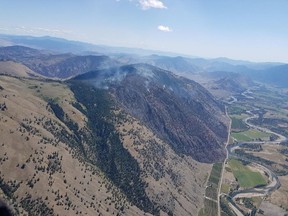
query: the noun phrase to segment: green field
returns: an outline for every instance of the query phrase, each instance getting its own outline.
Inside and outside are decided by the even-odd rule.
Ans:
[[[240,161],[235,159],[231,159],[230,161],[229,159],[229,165],[232,170],[233,173],[235,178],[236,178],[239,183],[241,187],[245,188],[254,187],[258,185],[266,184],[267,183],[264,177],[259,172],[255,172],[250,169],[246,166],[243,165]]]
[[[238,141],[252,141],[261,139],[262,140],[269,140],[269,138],[271,134],[259,131],[254,129],[250,129],[250,130],[239,132],[232,132],[231,134],[233,138],[234,138]]]
[[[238,119],[242,120],[250,116],[247,114],[242,114],[244,113],[240,114],[234,114],[228,115],[232,118]]]
[[[243,120],[238,118],[232,117],[231,116],[232,124],[231,126],[233,131],[244,131],[249,129],[249,127],[242,121]]]
[[[235,114],[236,115],[244,114],[246,112],[247,108],[243,106],[239,105],[231,105],[233,106],[229,106],[228,111],[229,114],[231,115]]]

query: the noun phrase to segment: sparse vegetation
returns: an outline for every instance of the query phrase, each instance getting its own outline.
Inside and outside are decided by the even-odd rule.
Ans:
[[[49,216],[54,215],[54,211],[51,207],[50,209],[41,198],[33,199],[31,195],[29,194],[27,194],[27,195],[25,198],[21,199],[21,203],[23,207],[29,214],[30,215],[38,215]]]

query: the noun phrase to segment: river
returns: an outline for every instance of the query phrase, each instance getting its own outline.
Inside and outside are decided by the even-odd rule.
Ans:
[[[230,157],[234,157],[248,162],[256,168],[267,174],[269,179],[269,183],[263,186],[240,190],[233,192],[229,195],[225,194],[228,198],[229,205],[234,212],[239,216],[243,215],[240,210],[240,209],[234,201],[237,198],[245,198],[243,197],[249,198],[257,196],[265,196],[269,194],[278,189],[281,185],[277,175],[270,170],[267,166],[257,163],[258,162],[235,154],[235,149],[240,148],[244,143],[240,143],[226,145],[227,154],[227,158]],[[258,130],[276,135],[278,138],[274,141],[257,141],[245,142],[245,143],[256,144],[267,144],[265,143],[274,144],[279,144],[282,142],[287,140],[285,137],[266,128],[260,127],[249,123],[249,120],[259,117],[255,114],[252,113],[258,109],[254,109],[246,112],[251,115],[243,120],[250,128],[253,128]],[[231,104],[238,101],[234,96],[234,99]],[[248,97],[245,93],[241,95]],[[221,186],[223,176],[221,176]],[[219,193],[219,197],[224,194]],[[249,95],[249,100],[251,97]],[[226,163],[226,159],[224,163]],[[229,133],[231,128],[230,127]],[[219,216],[219,211],[218,214]]]

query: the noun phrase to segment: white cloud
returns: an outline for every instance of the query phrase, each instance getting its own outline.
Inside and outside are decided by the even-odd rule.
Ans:
[[[161,25],[159,25],[158,28],[158,30],[165,32],[172,32],[173,31],[170,27]]]
[[[167,9],[167,8],[162,1],[158,0],[138,0],[141,6],[144,10],[152,8],[163,9]]]

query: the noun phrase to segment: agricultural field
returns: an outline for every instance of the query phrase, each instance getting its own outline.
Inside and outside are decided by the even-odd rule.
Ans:
[[[208,182],[215,184],[217,184],[218,185],[222,169],[223,164],[221,163],[215,163],[213,166],[210,176],[208,180]]]
[[[223,164],[224,163],[215,163],[212,168],[207,184],[207,189],[206,187],[205,195],[204,208],[201,209],[198,215],[199,216],[213,216],[217,214],[218,207],[217,203],[218,199],[218,193],[219,183],[221,175]]]
[[[221,175],[222,167],[223,164],[221,163],[215,163],[213,166],[212,170],[209,177],[206,190],[205,196],[211,198],[215,200],[217,200],[218,191],[219,183]]]
[[[249,117],[249,115],[245,113],[240,113],[242,114],[234,114],[228,115],[232,118],[233,118],[237,119],[242,120],[248,117]]]
[[[258,185],[262,185],[267,183],[265,179],[261,174],[260,172],[256,172],[251,170],[250,168],[246,166],[240,161],[235,159],[232,159],[228,161],[230,168],[231,168],[234,175],[237,180],[242,188],[247,188],[254,187]]]
[[[260,157],[264,159],[268,160],[277,164],[287,164],[288,166],[287,160],[288,156],[282,153],[285,153],[285,147],[281,145],[269,144],[265,144],[267,145],[262,145],[263,150],[259,152],[246,152],[252,154],[255,156]]]
[[[201,209],[198,215],[199,216],[216,216],[217,214],[218,206],[217,201],[213,201],[208,199],[205,199],[204,204],[205,208]]]
[[[270,138],[271,134],[254,129],[250,129],[245,131],[239,132],[233,132],[231,133],[232,137],[238,141],[239,142],[244,141],[242,142],[259,141],[268,141]]]
[[[244,123],[242,119],[234,117],[231,117],[232,123],[231,127],[233,132],[238,132],[245,131],[249,129],[249,126]]]
[[[230,116],[233,115],[242,115],[246,113],[247,109],[247,107],[246,106],[242,106],[239,104],[236,105],[234,104],[232,105],[228,108],[228,112]]]

